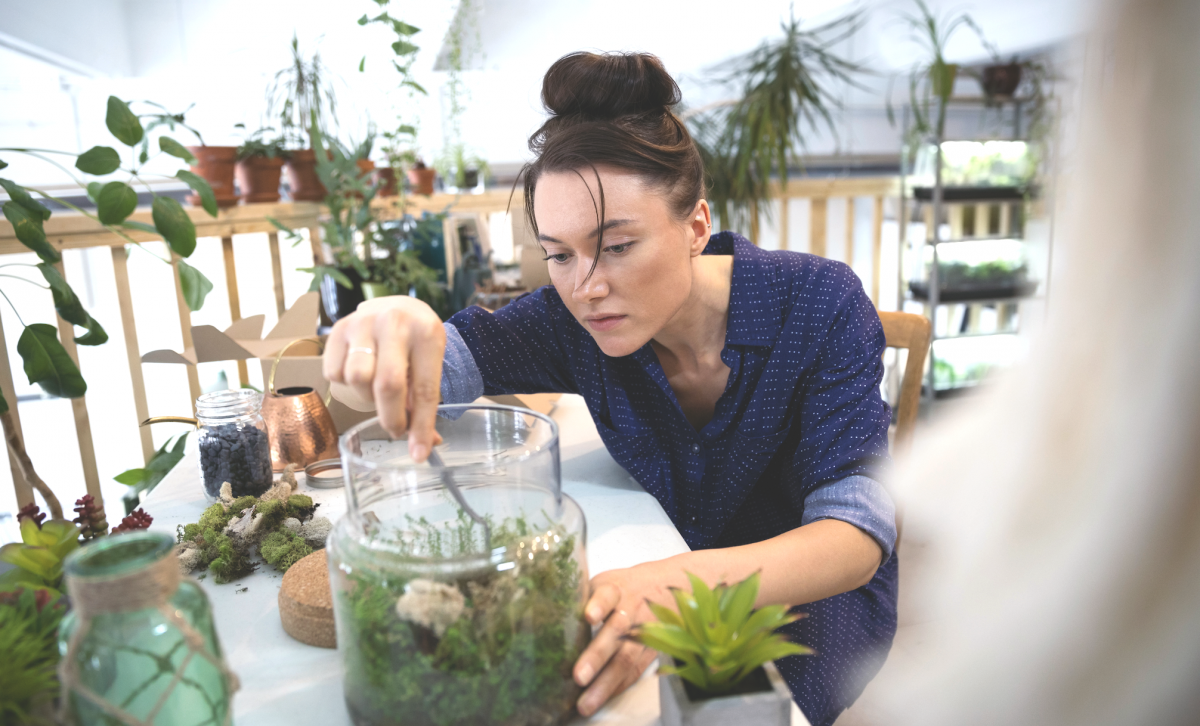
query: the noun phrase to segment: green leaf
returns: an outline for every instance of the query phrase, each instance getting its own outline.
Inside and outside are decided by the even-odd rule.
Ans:
[[[647,600],[647,605],[659,622],[668,625],[672,625],[683,628],[684,624],[679,615],[667,607]]]
[[[196,164],[197,160],[187,148],[170,137],[163,136],[159,138],[159,144],[160,150],[170,155],[181,159],[190,164]]]
[[[100,191],[103,187],[103,183],[96,181],[88,183],[86,190],[87,195],[93,204],[97,204]]]
[[[25,188],[7,179],[0,178],[0,187],[3,187],[13,201],[15,201],[28,211],[38,216],[44,221],[49,219],[51,215],[50,209],[33,198]]]
[[[15,200],[9,200],[3,204],[3,214],[12,225],[19,241],[34,252],[45,262],[56,263],[61,259],[60,254],[48,243],[43,226],[43,218],[39,215],[32,213]]]
[[[213,192],[208,182],[201,177],[188,170],[178,170],[175,176],[186,183],[200,196],[202,205],[206,212],[212,217],[216,217],[218,213],[217,203]]]
[[[136,192],[129,186],[123,182],[115,181],[104,185],[98,194],[97,203],[97,215],[103,224],[112,225],[120,224],[136,209],[138,198]]]
[[[419,46],[404,40],[399,40],[391,44],[392,49],[396,55],[406,55],[419,51]]]
[[[424,95],[427,95],[427,92],[425,88],[416,82],[409,79],[405,79],[401,85],[409,87],[415,90]]]
[[[83,307],[73,290],[56,268],[50,264],[42,263],[37,266],[44,278],[50,286],[56,311],[64,320],[87,329],[89,333],[75,338],[76,342],[83,345],[100,345],[108,340],[108,335]]]
[[[735,632],[739,631],[745,623],[753,608],[759,588],[759,573],[756,572],[750,577],[727,590],[727,595],[721,604],[721,618]]]
[[[157,236],[161,236],[155,227],[146,223],[134,220],[125,220],[120,226],[131,229],[152,234]]]
[[[164,196],[156,196],[152,204],[152,217],[158,232],[166,240],[173,251],[181,257],[188,257],[194,251],[196,244],[196,232],[194,224],[180,204],[175,199]]]
[[[130,486],[134,486],[141,482],[146,476],[146,469],[141,468],[131,469],[121,473],[113,478],[116,482]]]
[[[106,125],[111,133],[120,141],[126,145],[132,147],[142,140],[144,132],[141,123],[137,117],[129,108],[128,104],[114,96],[109,96],[107,104]]]
[[[178,265],[183,296],[190,310],[197,311],[202,308],[205,297],[213,288],[213,284],[200,271],[179,259]]]
[[[360,18],[358,19],[357,24],[361,26],[364,26],[370,22],[370,18],[366,13]]]
[[[392,19],[393,29],[398,35],[405,36],[411,36],[421,31],[420,29],[397,19]]]
[[[116,150],[107,146],[95,146],[78,156],[75,166],[79,170],[92,175],[105,175],[116,171],[120,166],[120,157]]]
[[[5,169],[8,165],[8,164],[2,160],[0,160],[0,169]]]
[[[364,72],[365,68],[365,55],[360,61],[359,67],[358,68],[359,72]]]
[[[74,362],[66,352],[58,338],[57,329],[51,325],[39,323],[27,326],[18,340],[17,349],[24,362],[24,370],[30,383],[37,384],[50,395],[58,397],[77,398],[86,394],[87,386]]]
[[[693,637],[681,628],[652,623],[644,625],[636,637],[638,641],[647,646],[676,658],[682,659],[689,653],[700,655],[704,654],[704,647]]]

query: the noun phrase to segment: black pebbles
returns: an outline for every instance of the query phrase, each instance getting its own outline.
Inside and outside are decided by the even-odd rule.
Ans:
[[[199,442],[201,471],[205,493],[212,498],[218,498],[223,482],[230,482],[233,497],[250,496],[259,496],[272,486],[273,481],[267,433],[252,426],[231,424],[205,427],[206,434]]]

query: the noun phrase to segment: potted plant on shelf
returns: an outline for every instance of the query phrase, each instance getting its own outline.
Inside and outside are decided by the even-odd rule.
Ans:
[[[436,169],[427,167],[423,160],[417,158],[407,170],[406,175],[413,193],[428,196],[433,194],[434,190],[434,184],[437,174]]]
[[[436,170],[443,180],[443,184],[460,192],[475,189],[478,185],[481,178],[486,179],[490,169],[488,163],[481,157],[473,153],[468,152],[466,147],[463,143],[459,142],[451,145],[445,150],[435,163]]]
[[[327,193],[316,171],[316,158],[308,129],[313,118],[323,133],[327,133],[329,122],[336,112],[336,96],[328,76],[329,72],[316,52],[309,59],[300,53],[295,34],[291,46],[292,60],[289,66],[277,72],[268,91],[268,115],[279,118],[281,132],[289,151],[286,162],[289,193],[293,201],[322,201]]]
[[[660,700],[663,726],[699,725],[714,726],[787,726],[791,716],[791,694],[772,662],[786,656],[809,654],[813,651],[774,631],[802,617],[789,614],[786,606],[776,605],[753,609],[760,583],[757,572],[734,586],[720,584],[711,589],[697,576],[687,573],[693,592],[671,588],[678,612],[657,603],[648,603],[657,620],[638,626],[630,637],[660,652]]]
[[[786,186],[790,166],[803,149],[807,133],[824,129],[836,133],[833,115],[839,104],[836,94],[841,84],[858,85],[854,77],[865,69],[833,53],[830,48],[854,34],[862,24],[862,14],[854,12],[809,30],[801,29],[801,21],[793,17],[781,24],[783,38],[762,43],[757,49],[719,64],[711,73],[715,81],[731,88],[736,100],[724,101],[686,111],[681,116],[689,122],[712,183],[708,198],[723,227],[745,229],[756,238],[760,208],[774,195],[773,177]]]
[[[248,136],[237,149],[237,160],[236,175],[242,203],[268,203],[280,201],[279,189],[283,164],[288,154],[283,136],[267,139],[267,133],[274,130],[268,127],[259,130]],[[245,128],[241,123],[236,127]]]
[[[417,160],[416,152],[411,150],[416,138],[416,126],[401,123],[396,129],[383,133],[384,142],[381,148],[387,160],[387,166],[376,169],[376,177],[380,187],[379,196],[384,197],[396,196],[404,189],[396,174],[412,166]]]

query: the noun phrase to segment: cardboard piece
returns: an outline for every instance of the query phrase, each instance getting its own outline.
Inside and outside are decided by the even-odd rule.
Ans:
[[[330,394],[328,406],[339,435],[348,428],[375,415],[374,402],[360,399],[348,386],[329,383],[323,376],[321,346],[314,342],[300,339],[314,338],[319,314],[319,293],[311,292],[302,296],[282,315],[274,328],[263,337],[261,333],[265,320],[265,315],[258,315],[236,321],[224,331],[205,325],[192,327],[193,346],[180,353],[164,349],[148,352],[141,357],[142,363],[192,364],[257,358],[262,368],[263,381],[269,385],[272,367],[275,367],[274,390],[290,387],[311,387],[323,398]],[[497,403],[524,407],[545,414],[551,411],[561,394],[534,394],[530,395],[487,397]],[[274,362],[283,350],[277,368]]]

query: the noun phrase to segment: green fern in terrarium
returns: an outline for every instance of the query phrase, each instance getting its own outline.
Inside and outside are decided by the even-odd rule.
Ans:
[[[675,674],[709,694],[724,694],[765,663],[788,656],[812,653],[811,649],[790,641],[776,630],[799,619],[800,615],[789,614],[787,606],[775,605],[754,609],[759,587],[758,572],[732,586],[720,584],[711,589],[697,576],[687,573],[693,589],[691,593],[677,588],[671,588],[679,613],[657,603],[648,603],[657,621],[643,624],[631,635],[634,639],[673,658],[677,665],[659,667],[659,674]]]

